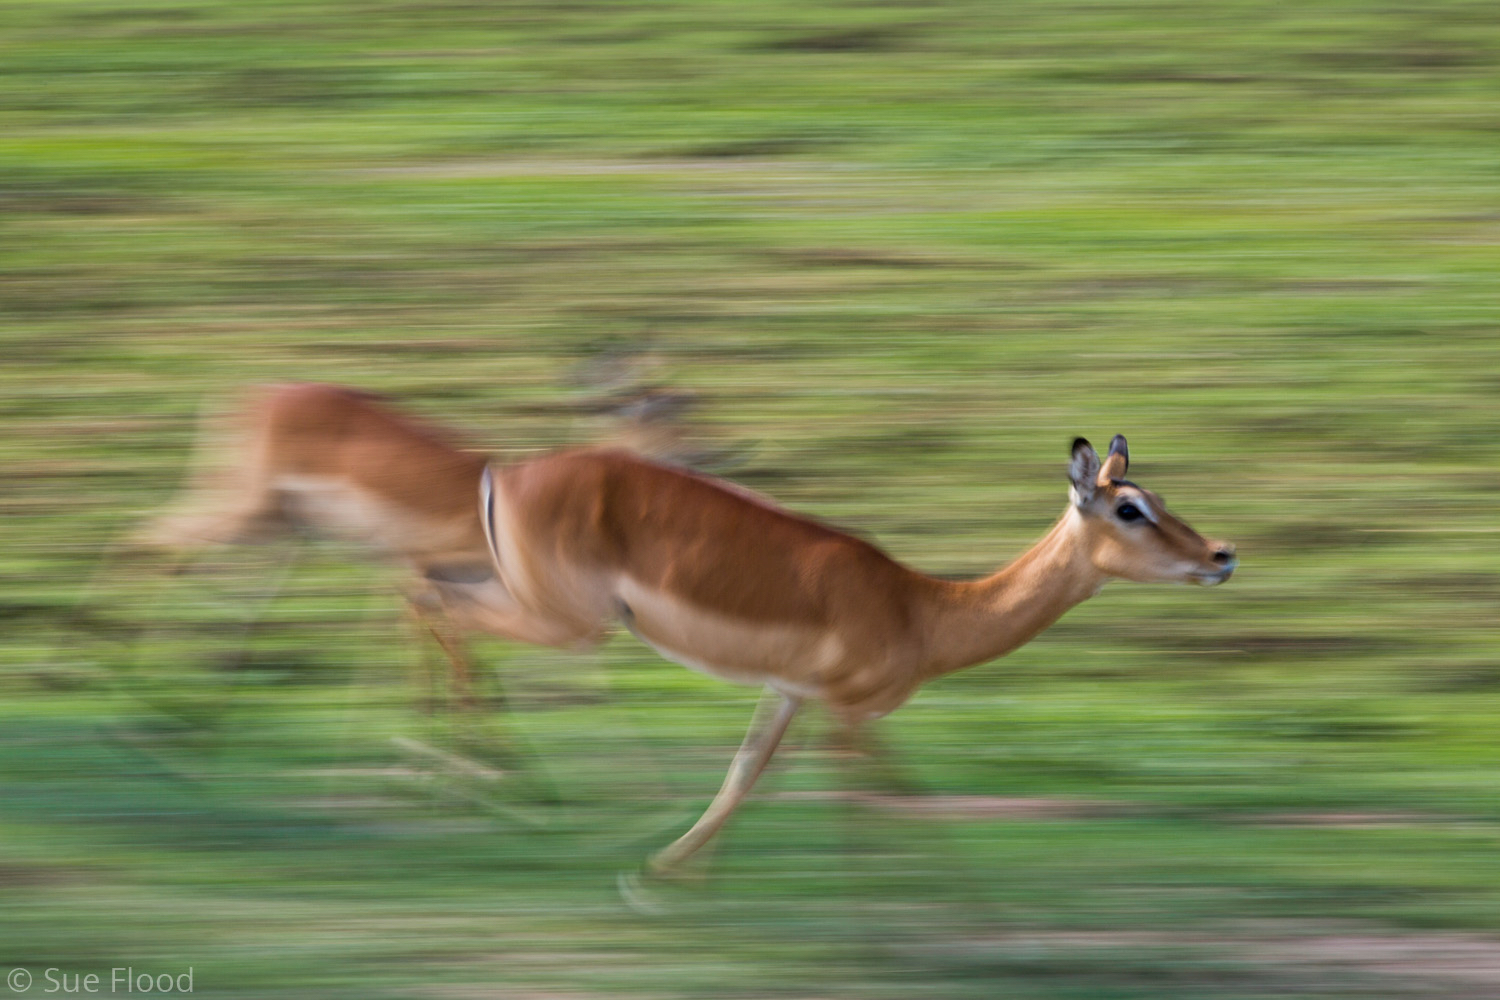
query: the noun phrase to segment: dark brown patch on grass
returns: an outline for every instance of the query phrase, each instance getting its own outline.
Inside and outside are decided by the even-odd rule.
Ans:
[[[1458,69],[1488,61],[1485,56],[1467,47],[1434,43],[1416,43],[1388,48],[1319,50],[1302,55],[1303,61],[1324,67],[1358,71],[1421,70]]]
[[[1455,600],[1470,599],[1500,600],[1500,573],[1453,572],[1392,577],[1371,581],[1371,585],[1429,599]]]
[[[1388,637],[1349,633],[1305,634],[1270,632],[1228,632],[1221,634],[1183,634],[1157,633],[1140,635],[1138,641],[1153,648],[1198,655],[1231,651],[1256,657],[1307,658],[1351,656],[1390,649],[1401,641]]]
[[[945,266],[951,263],[934,256],[895,253],[876,250],[831,247],[775,252],[771,256],[802,266],[840,267],[915,268],[933,268]]]
[[[1112,801],[1035,796],[961,795],[900,795],[828,790],[824,791],[789,791],[773,796],[778,799],[800,801],[836,801],[851,802],[882,811],[946,820],[1009,820],[1054,821],[1127,815],[1139,811],[1132,804]]]
[[[11,889],[60,885],[81,880],[80,876],[72,870],[56,866],[29,865],[10,862],[0,862],[0,887]]]
[[[1353,524],[1343,524],[1324,521],[1298,521],[1275,524],[1249,535],[1242,535],[1245,549],[1288,552],[1321,551],[1394,545],[1403,542],[1400,534],[1371,532]]]
[[[755,48],[765,51],[820,53],[888,51],[905,47],[914,34],[914,28],[898,26],[869,26],[862,27],[824,30],[806,34],[783,37],[763,42]]]
[[[1484,660],[1454,664],[1447,664],[1434,670],[1422,672],[1412,684],[1412,689],[1419,692],[1442,693],[1472,693],[1500,691],[1500,660]]]
[[[670,158],[691,158],[724,159],[784,156],[807,151],[812,148],[827,145],[827,141],[796,137],[763,137],[707,143],[665,150],[659,155]]]

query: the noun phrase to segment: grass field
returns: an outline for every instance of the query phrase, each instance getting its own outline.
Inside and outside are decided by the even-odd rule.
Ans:
[[[1495,556],[1500,517],[1500,26],[1491,3],[867,2],[160,2],[21,0],[0,8],[0,967],[73,975],[194,970],[194,992],[221,997],[810,998],[1488,997],[1500,994],[1500,585]],[[586,372],[619,355],[649,359],[654,382],[698,394],[693,434],[734,455],[733,476],[795,508],[851,528],[927,572],[977,575],[1023,549],[1063,509],[1068,442],[1129,434],[1136,478],[1204,532],[1239,543],[1242,570],[1220,590],[1114,586],[1012,657],[939,682],[881,725],[913,775],[942,799],[931,815],[851,803],[816,716],[719,845],[705,882],[668,888],[666,914],[648,920],[621,904],[614,877],[685,826],[715,789],[755,697],[664,663],[626,635],[592,656],[479,644],[515,709],[476,719],[425,710],[387,571],[327,547],[297,566],[258,626],[237,625],[275,555],[245,552],[188,584],[105,576],[93,629],[71,616],[104,548],[176,489],[202,402],[256,379],[326,379],[381,390],[507,457],[594,437]],[[411,757],[401,738],[480,760],[528,747],[561,802]]]

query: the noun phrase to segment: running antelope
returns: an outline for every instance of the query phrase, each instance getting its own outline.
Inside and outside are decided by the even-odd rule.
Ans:
[[[490,628],[525,641],[564,646],[598,643],[615,620],[669,659],[726,681],[766,687],[767,694],[717,796],[694,826],[647,862],[652,874],[669,873],[709,841],[747,795],[804,700],[819,700],[850,729],[897,709],[926,681],[1006,654],[1031,639],[1112,579],[1216,585],[1229,578],[1236,565],[1233,546],[1205,539],[1167,511],[1160,497],[1124,479],[1130,458],[1124,436],[1116,436],[1103,463],[1086,439],[1074,441],[1069,469],[1071,503],[1046,536],[1012,563],[983,579],[957,582],[930,577],[901,565],[866,542],[790,512],[736,485],[613,450],[577,450],[484,471],[481,487],[484,528],[497,571],[484,600]]]
[[[410,565],[420,583],[414,603],[459,630],[482,631],[530,643],[575,649],[597,644],[617,621],[669,659],[733,683],[765,686],[767,694],[718,794],[695,825],[647,863],[654,874],[673,871],[712,838],[750,791],[803,702],[817,699],[851,729],[894,710],[931,679],[1004,655],[1028,641],[1113,578],[1212,585],[1228,580],[1236,565],[1232,545],[1206,540],[1166,511],[1160,497],[1126,480],[1128,448],[1117,435],[1103,463],[1083,438],[1072,444],[1068,509],[1039,543],[995,574],[965,583],[938,579],[907,568],[864,541],[790,512],[739,486],[617,449],[569,450],[506,466],[492,466],[360,392],[318,384],[259,389],[233,422],[243,441],[215,489],[198,488],[194,506],[158,522],[144,537],[153,544],[175,547],[256,539],[275,525],[301,524],[378,547]]]

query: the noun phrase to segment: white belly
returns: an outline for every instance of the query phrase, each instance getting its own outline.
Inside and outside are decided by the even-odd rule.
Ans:
[[[650,589],[624,577],[615,590],[628,612],[622,609],[622,616],[634,634],[664,657],[703,674],[732,683],[748,685],[769,685],[787,694],[802,697],[820,697],[822,690],[821,678],[838,659],[840,651],[836,638],[817,630],[733,619]]]
[[[369,491],[361,489],[340,478],[330,477],[286,475],[278,478],[274,485],[282,495],[289,511],[294,517],[320,533],[383,552],[410,552],[437,542],[438,529],[426,526],[415,514]]]

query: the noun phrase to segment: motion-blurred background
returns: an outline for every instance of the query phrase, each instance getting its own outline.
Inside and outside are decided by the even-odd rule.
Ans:
[[[1495,996],[1500,990],[1500,653],[1496,640],[1500,406],[1500,26],[1492,3],[1216,2],[284,2],[19,0],[0,14],[0,965],[72,975],[186,971],[200,995],[311,998]],[[933,792],[924,809],[852,799],[814,713],[720,844],[703,884],[669,887],[664,915],[643,919],[619,901],[614,876],[684,828],[717,786],[755,696],[665,663],[626,635],[590,656],[482,642],[487,711],[456,713],[400,614],[389,569],[329,545],[279,578],[277,550],[230,553],[181,581],[97,569],[102,551],[174,492],[186,467],[197,410],[238,385],[266,379],[329,380],[371,388],[505,456],[642,431],[684,458],[870,538],[927,572],[977,575],[1022,550],[1063,509],[1068,442],[1128,434],[1137,478],[1205,533],[1238,542],[1243,568],[1220,590],[1114,586],[1009,659],[938,682],[881,726],[913,778]],[[558,801],[498,773],[520,747]]]

